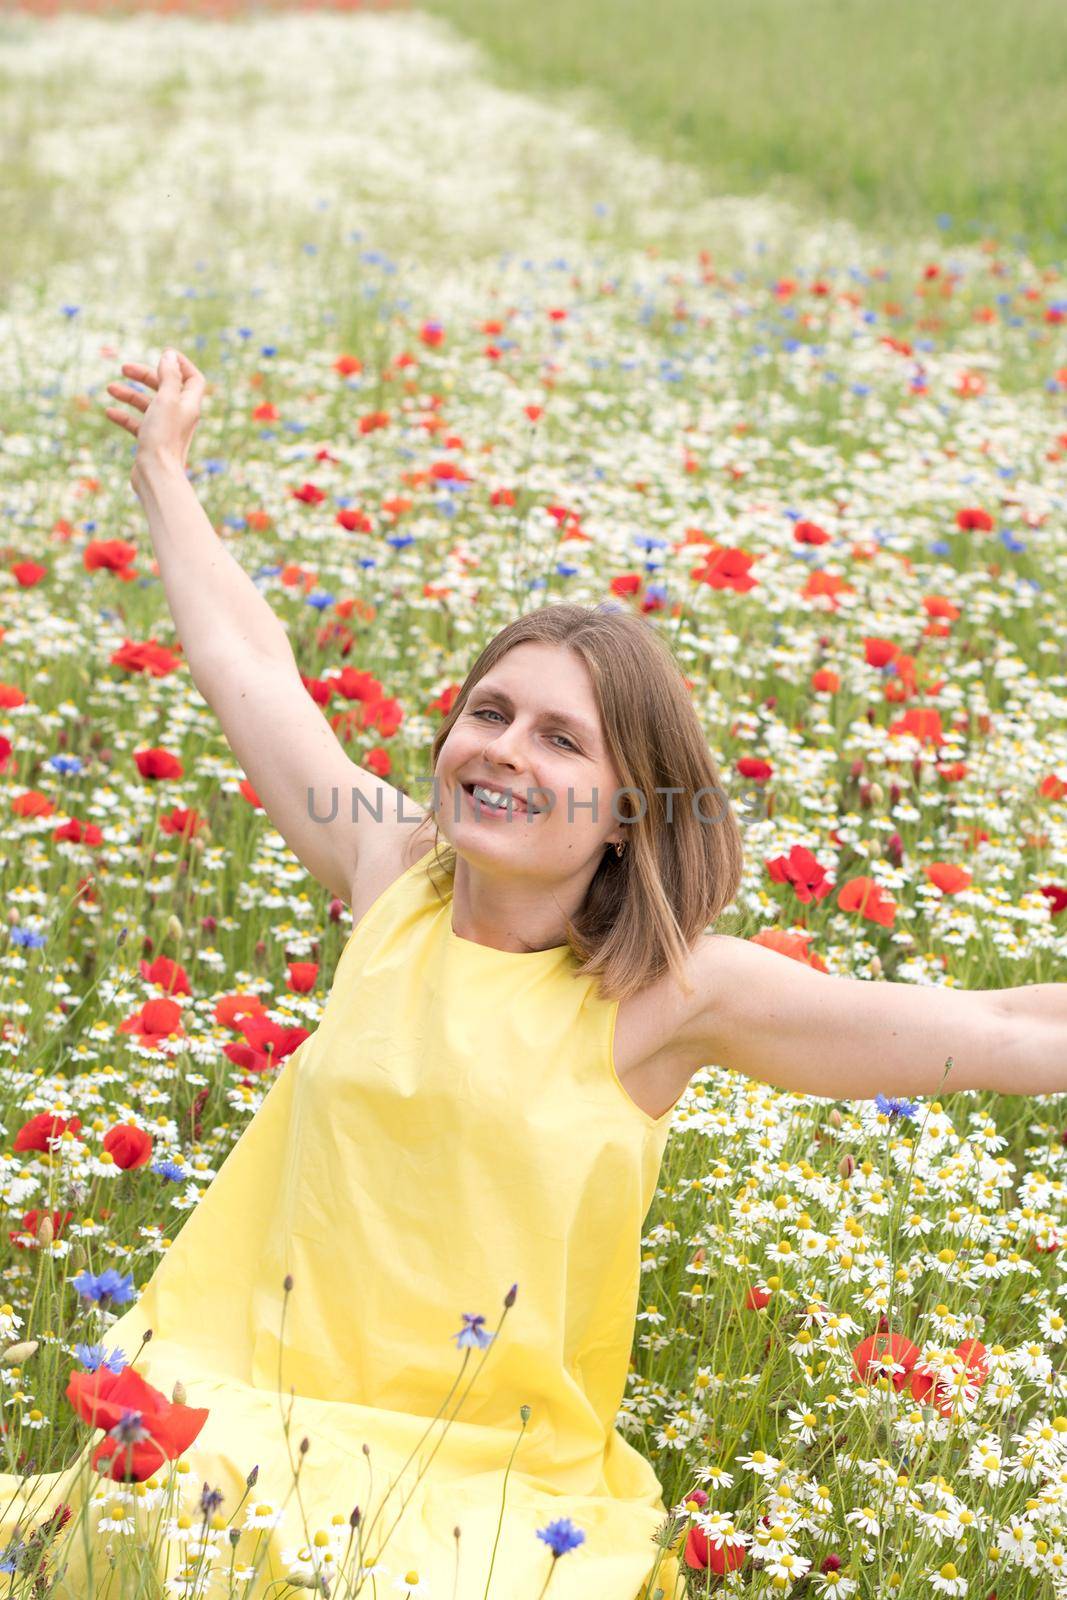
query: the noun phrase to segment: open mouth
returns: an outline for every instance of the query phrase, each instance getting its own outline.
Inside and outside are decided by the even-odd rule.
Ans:
[[[513,793],[509,796],[507,791],[494,790],[482,785],[473,783],[466,783],[461,786],[472,808],[478,816],[506,818],[510,813],[539,815],[541,807],[529,807]]]

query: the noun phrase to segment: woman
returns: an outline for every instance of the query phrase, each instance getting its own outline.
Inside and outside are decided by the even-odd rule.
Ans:
[[[405,1594],[538,1597],[558,1547],[551,1591],[560,1600],[636,1600],[649,1582],[673,1596],[680,1572],[651,1539],[666,1512],[653,1468],[615,1429],[637,1312],[642,1224],[654,1193],[671,1112],[695,1071],[711,1061],[786,1088],[836,1100],[974,1087],[1029,1094],[1067,1089],[1055,1033],[1067,1014],[1062,984],[973,993],[833,978],[740,939],[705,932],[739,889],[742,840],[681,674],[653,628],[631,614],[552,605],[505,626],[477,658],[432,743],[433,797],[426,811],[348,760],[302,683],[282,625],[212,532],[183,471],[205,381],[187,358],[166,356],[158,369],[124,367],[155,395],[109,386],[134,411],[106,413],[139,439],[131,480],[147,511],[161,575],[191,671],[273,822],[315,878],[351,904],[354,921],[320,1025],[278,1069],[265,1100],[131,1311],[108,1331],[106,1345],[137,1354],[136,1370],[168,1395],[176,1379],[207,1417],[186,1455],[196,1484],[215,1485],[232,1508],[258,1465],[257,1493],[279,1503],[297,1466],[300,1491],[269,1538],[263,1585],[297,1551],[332,1572],[358,1504],[362,1564]],[[69,1476],[54,1475],[39,1506],[75,1492]]]

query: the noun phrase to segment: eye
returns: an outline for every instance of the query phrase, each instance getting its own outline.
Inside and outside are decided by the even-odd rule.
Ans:
[[[478,717],[489,715],[496,716],[502,715],[493,708],[487,707],[481,707],[472,711],[471,715]],[[573,752],[577,753],[578,748],[568,736],[559,734],[553,736],[554,738],[562,739],[568,748]]]

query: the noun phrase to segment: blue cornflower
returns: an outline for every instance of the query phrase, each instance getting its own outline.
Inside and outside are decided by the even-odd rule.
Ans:
[[[320,611],[325,609],[334,603],[334,596],[324,591],[316,591],[306,597],[306,603],[310,606]]]
[[[83,1299],[103,1305],[125,1303],[137,1297],[131,1274],[120,1274],[115,1268],[109,1268],[97,1276],[84,1269],[73,1281],[74,1286]]]
[[[42,948],[47,942],[45,935],[37,930],[16,925],[9,928],[9,937],[12,944],[21,948]]]
[[[0,1553],[0,1572],[12,1574],[19,1570],[19,1563],[28,1547],[24,1541],[17,1539],[12,1539]]]
[[[548,1524],[545,1528],[537,1530],[537,1537],[543,1540],[551,1549],[554,1560],[583,1543],[586,1535],[568,1518],[560,1518]]]
[[[153,1164],[150,1170],[162,1178],[175,1182],[185,1180],[186,1172],[182,1165],[167,1158]]]
[[[875,1096],[875,1104],[877,1109],[891,1118],[901,1117],[908,1118],[915,1118],[918,1106],[901,1098],[894,1098],[888,1099],[880,1093]]]
[[[69,755],[57,754],[48,758],[48,765],[55,771],[61,774],[79,774],[83,769],[83,762],[77,755]]]
[[[485,1316],[481,1314],[462,1313],[464,1326],[454,1337],[458,1348],[486,1348],[491,1342],[495,1335],[484,1330]]]
[[[104,1367],[116,1375],[122,1371],[129,1363],[125,1353],[119,1348],[108,1350],[101,1344],[88,1344],[79,1342],[75,1344],[75,1353],[83,1368],[90,1372],[94,1372]]]
[[[144,1441],[150,1437],[149,1430],[143,1425],[143,1412],[138,1409],[123,1408],[119,1421],[107,1430],[107,1437],[116,1440],[120,1443],[128,1445]]]

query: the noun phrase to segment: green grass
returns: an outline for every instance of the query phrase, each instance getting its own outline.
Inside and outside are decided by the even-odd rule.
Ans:
[[[584,91],[581,109],[620,124],[639,142],[702,167],[712,185],[728,193],[770,193],[815,213],[837,214],[887,235],[935,233],[940,215],[952,217],[944,237],[963,242],[981,235],[1024,236],[1037,260],[1059,259],[1067,240],[1067,7],[1059,0],[1022,0],[1013,8],[993,0],[895,0],[890,5],[851,0],[598,0],[424,0],[424,9],[445,17],[484,45],[503,84],[552,92]]]

